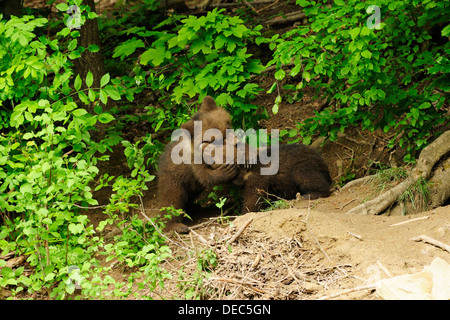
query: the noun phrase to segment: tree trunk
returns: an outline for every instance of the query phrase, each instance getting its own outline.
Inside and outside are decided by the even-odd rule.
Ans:
[[[97,19],[87,19],[85,23],[80,30],[80,36],[78,39],[78,46],[84,47],[85,49],[80,58],[74,60],[75,74],[79,74],[83,82],[82,89],[85,89],[85,80],[89,70],[93,75],[93,88],[100,88],[100,82],[101,78],[105,73],[105,69],[103,57],[101,50],[94,52],[87,50],[88,46],[95,44],[100,48],[101,46],[98,24]],[[94,140],[99,141],[104,137],[105,125],[98,122],[97,127],[99,131]],[[82,4],[90,7],[92,12],[95,12],[95,7],[94,0],[83,0]],[[90,114],[94,113],[94,104],[92,103],[85,108]],[[109,107],[102,105],[103,111],[107,111]]]
[[[16,16],[20,16],[21,15],[22,7],[22,1],[18,0],[0,0],[0,13],[2,13],[3,14],[5,18],[9,18],[12,15]]]

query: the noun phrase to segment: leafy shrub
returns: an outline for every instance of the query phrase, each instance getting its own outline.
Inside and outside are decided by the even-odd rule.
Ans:
[[[278,68],[274,78],[282,80],[288,76],[301,75],[302,79],[294,90],[299,90],[308,85],[317,89],[333,104],[333,108],[329,108],[300,124],[299,128],[305,142],[309,142],[314,132],[335,139],[338,131],[343,131],[349,126],[360,125],[365,129],[372,131],[379,128],[385,132],[392,131],[396,134],[390,142],[391,147],[398,141],[399,145],[407,149],[406,160],[411,160],[411,156],[414,151],[423,148],[435,133],[432,129],[445,121],[443,106],[445,99],[443,93],[449,90],[448,82],[450,67],[449,59],[450,45],[447,40],[444,44],[432,43],[431,31],[436,28],[442,31],[442,36],[447,37],[449,33],[448,18],[450,7],[449,2],[408,0],[391,2],[383,0],[373,1],[369,5],[376,5],[380,10],[381,24],[372,29],[374,17],[366,12],[369,2],[335,0],[330,6],[314,1],[297,0],[309,19],[309,24],[291,30],[280,37],[274,36],[271,44],[276,50],[271,64],[276,64]],[[287,75],[283,66],[293,62],[294,66]],[[275,110],[281,100],[280,96],[276,101]]]
[[[91,205],[99,205],[93,197],[93,189],[99,171],[98,162],[109,158],[100,154],[119,141],[119,135],[108,136],[104,141],[94,141],[91,136],[97,123],[109,123],[115,119],[109,112],[102,112],[101,104],[120,99],[124,90],[117,81],[106,74],[101,78],[100,88],[93,88],[93,75],[89,72],[84,80],[73,72],[71,60],[76,59],[83,50],[99,50],[94,46],[83,48],[77,46],[78,32],[64,27],[53,40],[43,36],[37,37],[38,28],[47,26],[48,19],[25,16],[20,18],[14,17],[7,21],[0,18],[0,103],[2,107],[0,147],[0,256],[11,252],[24,257],[31,272],[24,272],[24,266],[13,270],[0,258],[0,288],[9,286],[15,295],[24,290],[29,293],[45,291],[52,297],[61,299],[74,292],[76,279],[81,280],[82,297],[103,297],[109,294],[119,296],[132,293],[130,288],[124,291],[123,286],[107,275],[108,267],[101,267],[96,254],[103,252],[122,261],[139,266],[152,286],[167,277],[158,264],[171,253],[158,236],[157,229],[134,218],[119,239],[112,243],[107,243],[100,234],[106,224],[121,224],[118,214],[129,211],[131,199],[142,194],[145,184],[153,178],[148,172],[143,160],[144,152],[135,145],[124,143],[129,166],[132,171],[131,178],[104,176],[100,188],[111,183],[114,192],[105,211],[111,216],[96,229],[79,210]],[[94,105],[95,114],[88,113],[85,109],[86,105]],[[141,233],[153,235],[142,242]],[[90,11],[86,9],[85,18],[94,18]],[[114,292],[106,291],[109,285],[115,285]],[[123,250],[124,243],[130,246],[131,250]],[[59,8],[63,10],[67,7],[60,3]],[[77,272],[72,271],[75,265]]]

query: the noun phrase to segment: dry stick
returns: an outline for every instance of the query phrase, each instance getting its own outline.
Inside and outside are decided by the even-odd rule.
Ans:
[[[240,2],[238,3],[223,3],[211,4],[208,6],[213,8],[220,7],[225,7],[223,8],[230,7],[238,7],[246,4]],[[259,1],[252,1],[252,5],[266,4],[271,3],[273,4],[272,0],[261,0]],[[203,10],[207,10],[208,8],[206,5],[203,9]],[[261,11],[263,10],[258,10]],[[210,2],[212,2],[211,0]],[[276,0],[275,2],[277,2]]]
[[[391,278],[392,276],[392,275],[388,269],[383,265],[382,264],[378,259],[377,262],[377,263],[381,270],[383,270],[387,276]]]
[[[200,239],[200,241],[209,246],[209,245],[205,238],[197,233],[193,230],[191,229],[190,231]]]
[[[261,259],[261,253],[258,253],[250,268],[250,270],[252,270],[256,268],[256,267],[259,263]]]
[[[358,199],[352,199],[350,200],[341,206],[340,205],[339,210],[341,210],[346,206],[352,202]]]
[[[369,284],[371,285],[366,285],[353,288],[344,290],[336,293],[318,298],[317,300],[325,300],[335,298],[339,296],[354,292],[366,290],[372,290],[376,288],[374,284]]]
[[[289,274],[295,281],[297,285],[297,289],[299,293],[301,292],[300,287],[301,287],[300,280],[297,278],[292,269],[287,263],[283,257],[283,256],[280,252],[279,257],[280,255],[281,259],[287,268]]]
[[[234,242],[243,232],[253,220],[253,218],[250,218],[245,224],[245,225],[240,228],[232,238],[228,241],[227,242],[228,245]]]
[[[352,236],[360,240],[362,240],[362,236],[358,234],[353,233],[349,231],[347,233]]]
[[[423,241],[423,242],[431,244],[449,252],[450,254],[450,246],[442,242],[436,240],[425,235],[419,235],[419,236],[411,238],[410,240],[415,241]]]
[[[267,9],[271,7],[280,1],[278,0],[277,0],[273,2],[267,6],[264,6],[266,7],[260,9],[257,11],[258,13]],[[254,1],[253,3],[255,4]]]
[[[397,226],[412,222],[422,220],[428,219],[430,217],[428,216],[423,216],[425,217],[420,217],[408,220],[398,223],[390,225],[390,227]]]

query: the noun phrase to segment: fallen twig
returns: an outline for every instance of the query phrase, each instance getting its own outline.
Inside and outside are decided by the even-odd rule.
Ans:
[[[223,8],[230,7],[237,7],[245,5],[246,4],[242,2],[230,3],[222,3],[212,4],[212,1],[209,1],[209,6],[207,3],[203,9],[203,10],[207,10],[210,6],[212,8],[223,7]],[[261,0],[259,1],[252,1],[252,5],[267,4],[269,4],[273,2],[272,0]],[[261,11],[263,10],[258,10]]]
[[[351,232],[349,230],[347,233],[352,236],[358,239],[358,240],[362,240],[362,236]]]
[[[190,234],[193,233],[200,241],[209,246],[209,244],[207,240],[202,236],[193,230],[191,229],[189,230],[191,231]]]
[[[350,200],[342,205],[342,206],[339,207],[339,210],[341,210],[346,206],[352,202],[356,200],[357,199],[352,199]]]
[[[397,226],[412,222],[422,220],[428,219],[430,217],[428,216],[423,216],[425,217],[420,217],[408,220],[394,224],[390,225],[390,227]]]
[[[228,245],[234,242],[242,233],[248,226],[253,220],[253,218],[251,218],[240,228],[232,238],[228,241],[227,242]]]
[[[278,3],[279,0],[277,0],[273,2],[267,6],[264,7],[256,11],[258,12],[258,13],[267,9],[271,7],[277,3]],[[255,3],[254,1],[253,3]]]
[[[260,289],[253,287],[256,285],[263,285],[270,286],[270,285],[262,283],[259,281],[253,279],[249,279],[251,280],[255,282],[256,283],[251,283],[249,282],[226,278],[211,277],[207,280],[212,280],[217,281],[224,282],[241,285],[245,285],[248,288],[257,292],[257,293],[261,293],[265,294],[266,292]]]
[[[422,241],[431,244],[449,252],[450,254],[450,246],[444,243],[434,239],[425,235],[419,235],[419,236],[411,238],[410,240],[415,241]]]
[[[375,284],[369,284],[371,285],[366,285],[353,288],[344,290],[336,293],[318,298],[317,300],[326,300],[338,297],[349,293],[366,290],[371,290],[375,289]]]
[[[379,261],[377,259],[377,263],[379,267],[387,276],[391,278],[392,276],[392,275],[388,269]]]

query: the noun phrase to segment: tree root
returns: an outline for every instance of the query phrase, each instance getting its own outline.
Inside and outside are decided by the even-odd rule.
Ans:
[[[432,207],[436,207],[440,206],[445,203],[445,202],[450,196],[450,157],[446,158],[440,166],[436,169],[433,176],[429,180],[432,185],[432,191],[430,195],[430,201]]]
[[[372,200],[362,204],[348,211],[347,214],[375,215],[380,214],[400,198],[407,188],[411,186],[421,178],[428,179],[433,169],[434,165],[450,151],[450,129],[441,135],[432,143],[422,150],[416,166],[412,171],[409,177],[398,185]],[[449,160],[444,160],[444,170],[436,170],[432,179],[435,183],[432,187],[432,205],[438,206],[444,203],[450,194],[449,188],[449,170],[445,170],[449,165]]]

